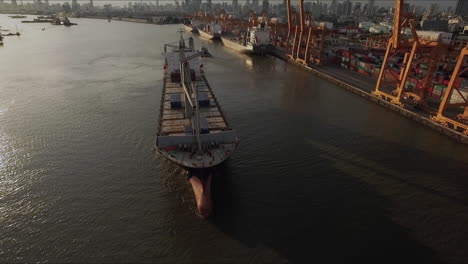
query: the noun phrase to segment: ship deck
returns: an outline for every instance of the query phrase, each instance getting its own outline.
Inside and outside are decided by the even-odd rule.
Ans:
[[[183,89],[180,82],[172,82],[170,77],[165,77],[165,85],[163,93],[162,106],[160,120],[160,129],[158,135],[185,135],[187,127],[191,127],[191,119],[185,117],[185,98]],[[218,106],[217,101],[208,84],[205,78],[200,78],[194,82],[198,88],[199,93],[204,93],[208,95],[209,102],[209,106],[200,107],[200,118],[206,118],[210,133],[214,133],[223,130],[228,129],[228,126],[221,111]],[[171,95],[180,95],[181,97],[182,106],[177,109],[171,108]],[[194,100],[193,95],[191,100]]]
[[[200,136],[202,151],[197,153],[196,135],[194,133],[191,117],[187,117],[185,111],[185,94],[181,82],[173,82],[169,76],[165,76],[163,89],[161,99],[161,104],[159,120],[159,125],[155,147],[162,156],[186,168],[208,168],[219,164],[228,158],[234,151],[237,147],[238,143],[236,131],[230,129],[222,111],[216,98],[204,75],[200,75],[193,83],[197,85],[199,94],[206,94],[204,100],[210,103],[199,106],[199,118],[205,120],[203,127],[206,130]],[[176,107],[172,106],[174,95],[179,97],[181,104]]]

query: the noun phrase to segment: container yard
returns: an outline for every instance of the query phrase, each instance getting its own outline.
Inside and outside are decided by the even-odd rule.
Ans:
[[[211,14],[197,12],[192,17],[191,24],[186,26],[187,31],[198,30],[202,37],[221,40],[225,46],[241,52],[249,51],[254,54],[265,53],[278,57],[320,76],[383,106],[432,128],[463,143],[468,143],[468,80],[466,72],[466,42],[455,40],[451,32],[417,30],[414,19],[410,14],[403,11],[405,0],[395,0],[395,8],[392,21],[379,23],[363,22],[357,27],[348,26],[336,28],[332,22],[315,21],[312,14],[304,10],[304,0],[298,0],[298,12],[294,11],[291,0],[286,2],[287,23],[282,23],[277,17],[269,18],[265,12],[260,15],[250,12],[246,21],[230,15],[224,12]],[[259,28],[268,28],[268,31],[256,32]],[[268,39],[259,34],[270,34]],[[259,49],[262,52],[251,52]],[[257,41],[252,46],[252,40]]]

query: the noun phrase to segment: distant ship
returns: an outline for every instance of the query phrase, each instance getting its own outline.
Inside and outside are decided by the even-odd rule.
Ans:
[[[0,34],[0,46],[3,46],[3,37],[1,33]]]
[[[16,19],[21,18],[25,18],[28,16],[22,15],[13,15],[8,17]]]
[[[23,23],[48,23],[53,22],[53,20],[43,19],[35,19],[31,21],[26,20],[20,21]]]
[[[55,18],[54,21],[51,22],[51,24],[56,25],[62,25],[66,26],[77,25],[76,23],[71,23],[69,19],[66,17],[62,18],[63,19],[59,18]]]
[[[247,31],[242,34],[241,37],[234,37],[224,34],[222,30],[222,24],[216,23],[214,22],[206,24],[196,19],[192,19],[190,25],[184,25],[185,30],[193,33],[198,34],[202,37],[216,41],[220,39],[225,46],[243,53],[246,53],[262,55],[267,54],[271,48],[271,28],[262,22],[257,26],[252,26],[248,27]]]

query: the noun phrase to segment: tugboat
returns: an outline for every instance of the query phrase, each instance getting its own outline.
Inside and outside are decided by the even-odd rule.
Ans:
[[[69,19],[66,17],[65,17],[62,22],[62,23],[64,26],[68,26],[77,25],[76,23],[71,23]]]
[[[203,54],[200,56],[205,57],[211,57],[213,56],[209,53],[207,48],[203,47],[200,49],[200,52]]]
[[[165,72],[163,82],[158,131],[155,144],[155,148],[160,155],[172,162],[181,166],[189,171],[190,180],[196,197],[198,211],[204,218],[212,213],[211,204],[210,184],[212,175],[208,169],[220,164],[228,158],[236,149],[239,143],[236,131],[230,128],[203,70],[203,65],[200,58],[204,53],[194,50],[193,38],[189,43],[189,47],[186,47],[181,31],[181,35],[178,46],[166,44],[164,50],[165,63],[164,68]],[[173,49],[168,52],[168,48]]]
[[[62,18],[64,19],[56,18],[50,23],[53,25],[62,25],[67,26],[78,25],[75,23],[71,23],[69,19],[66,17]]]

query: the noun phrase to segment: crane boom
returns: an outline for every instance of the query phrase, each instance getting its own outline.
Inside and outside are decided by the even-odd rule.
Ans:
[[[300,0],[299,9],[300,7],[300,32],[302,33],[304,30],[304,0]]]
[[[287,10],[288,27],[288,32],[292,31],[291,30],[292,25],[291,8],[291,0],[286,0]]]
[[[403,1],[405,0],[395,0],[394,22],[393,31],[392,42],[392,46],[395,50],[396,49],[398,48],[400,43],[401,33],[402,27],[401,29],[402,23],[402,13]]]

